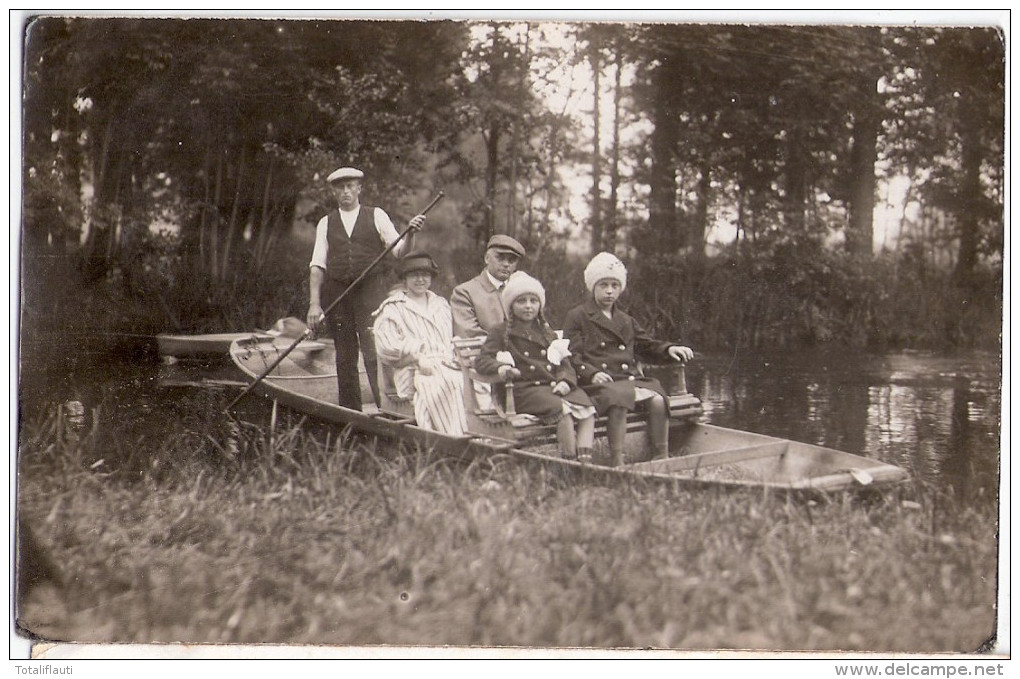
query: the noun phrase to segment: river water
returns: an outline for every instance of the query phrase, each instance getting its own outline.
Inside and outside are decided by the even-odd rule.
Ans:
[[[995,353],[968,353],[949,356],[915,352],[880,355],[827,351],[764,356],[759,354],[701,357],[688,367],[688,388],[703,400],[706,422],[825,446],[886,461],[907,468],[915,479],[932,484],[966,502],[993,502],[997,500],[1000,459],[1001,360]]]
[[[1001,360],[997,354],[974,352],[949,356],[923,353],[868,354],[830,351],[770,355],[757,353],[699,356],[687,368],[688,389],[703,400],[706,422],[830,447],[891,462],[909,470],[915,479],[935,486],[970,504],[997,501],[1000,446]],[[216,417],[216,403],[229,401],[237,388],[221,387],[214,398],[208,388],[180,385],[213,373],[193,364],[165,367],[151,352],[120,359],[80,354],[67,365],[42,369],[33,362],[23,362],[19,400],[23,421],[62,407],[66,413],[98,413],[102,426],[130,429],[136,436],[148,429],[154,439],[173,417],[197,421]],[[216,368],[219,378],[240,379],[229,366]]]

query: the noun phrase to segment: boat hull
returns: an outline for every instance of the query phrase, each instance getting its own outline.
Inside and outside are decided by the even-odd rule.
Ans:
[[[187,358],[210,357],[226,356],[230,350],[231,344],[237,340],[255,337],[261,340],[267,340],[272,339],[273,335],[265,333],[250,333],[229,333],[186,335],[163,334],[157,335],[157,347],[160,355],[166,357]]]
[[[904,469],[875,460],[820,446],[706,424],[689,419],[673,422],[670,433],[671,457],[660,460],[641,459],[647,450],[643,428],[636,425],[628,435],[628,462],[619,468],[559,458],[554,441],[547,436],[523,441],[482,431],[455,437],[419,428],[408,415],[367,406],[364,413],[339,406],[332,347],[316,352],[292,352],[266,376],[265,372],[289,343],[280,339],[263,341],[249,337],[234,342],[229,351],[234,362],[252,382],[264,375],[254,390],[282,405],[341,427],[350,427],[367,433],[436,448],[459,457],[506,454],[588,475],[636,478],[685,486],[760,489],[823,495],[847,490],[884,488],[909,478]]]

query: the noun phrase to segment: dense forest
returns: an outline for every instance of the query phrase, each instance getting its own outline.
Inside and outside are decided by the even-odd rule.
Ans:
[[[282,315],[305,315],[308,261],[313,224],[331,205],[323,177],[339,165],[356,165],[368,174],[362,199],[405,221],[442,189],[447,197],[432,214],[419,243],[435,253],[445,271],[435,287],[442,294],[480,269],[483,244],[492,233],[510,233],[530,250],[523,267],[546,282],[553,322],[583,294],[581,270],[592,252],[614,250],[632,269],[626,304],[659,333],[707,349],[830,344],[874,348],[999,348],[1002,315],[1005,47],[995,28],[606,23],[98,18],[37,17],[24,24],[23,94],[22,332],[93,336],[171,331],[237,331],[266,326]]]

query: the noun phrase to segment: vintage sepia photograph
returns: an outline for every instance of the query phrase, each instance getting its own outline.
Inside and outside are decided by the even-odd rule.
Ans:
[[[1000,559],[1003,460],[1004,312],[1008,310],[1007,32],[1000,13],[936,23],[918,12],[856,22],[825,18],[675,15],[451,14],[186,14],[12,13],[11,37],[20,41],[12,106],[21,166],[12,175],[12,265],[19,272],[12,326],[17,402],[12,405],[13,630],[33,648],[202,644],[211,658],[218,648],[264,645],[482,657],[526,652],[702,654],[862,654],[1009,657]]]

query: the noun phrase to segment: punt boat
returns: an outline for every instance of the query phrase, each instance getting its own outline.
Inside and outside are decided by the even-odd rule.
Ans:
[[[297,338],[293,330],[279,330],[289,319],[282,319],[272,328],[265,331],[199,334],[160,334],[156,336],[158,352],[164,362],[170,363],[182,359],[223,360],[229,364],[229,354],[232,343],[237,340],[256,341],[267,341],[277,338]],[[304,351],[315,351],[324,348],[323,343],[312,340],[303,340],[298,348]]]
[[[160,334],[156,336],[159,355],[167,362],[182,358],[206,358],[227,357],[232,342],[239,339],[255,338],[261,340],[269,340],[274,336],[265,332],[247,333],[238,333],[188,334]]]
[[[416,426],[410,401],[397,399],[386,367],[380,366],[381,407],[375,407],[365,374],[361,372],[364,408],[362,412],[339,406],[334,349],[328,341],[315,351],[288,350],[293,339],[248,334],[231,342],[230,357],[258,393],[283,406],[315,418],[377,436],[435,448],[458,457],[508,455],[599,477],[628,477],[685,486],[763,489],[795,494],[824,495],[847,491],[885,489],[905,481],[909,475],[899,466],[830,448],[702,423],[701,400],[687,391],[683,366],[645,366],[646,374],[655,374],[670,393],[670,457],[662,459],[650,459],[644,419],[638,412],[629,415],[624,464],[610,467],[603,417],[596,423],[596,453],[590,463],[559,456],[554,427],[541,424],[530,416],[514,412],[511,384],[503,407],[482,407],[475,398],[474,381],[494,383],[494,379],[474,372],[473,363],[480,350],[482,340],[453,340],[465,382],[465,408],[468,418],[468,434],[453,437]]]

